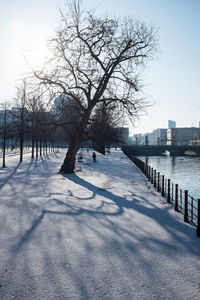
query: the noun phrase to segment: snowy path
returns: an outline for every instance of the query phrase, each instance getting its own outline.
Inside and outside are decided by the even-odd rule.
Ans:
[[[15,157],[10,157],[7,164],[8,168],[0,170],[0,299],[13,299],[17,300],[30,299],[52,300],[57,299],[92,299],[127,299],[164,299],[200,299],[200,240],[196,237],[194,227],[182,221],[183,215],[174,212],[172,206],[165,203],[142,174],[120,151],[115,151],[104,157],[98,154],[96,164],[92,164],[92,158],[84,156],[84,161],[81,165],[82,171],[66,176],[56,174],[64,157],[64,152],[51,154],[42,159],[31,160],[29,156],[25,156],[25,161],[20,165]]]

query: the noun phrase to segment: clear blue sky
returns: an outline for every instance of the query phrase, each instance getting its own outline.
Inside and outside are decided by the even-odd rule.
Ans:
[[[156,128],[166,128],[168,119],[176,120],[178,127],[184,127],[197,126],[200,119],[200,0],[100,0],[94,1],[90,0],[86,0],[82,2],[88,8],[97,8],[97,12],[118,16],[130,15],[142,21],[152,24],[158,29],[160,41],[160,50],[156,59],[148,65],[143,77],[145,84],[144,93],[148,95],[150,100],[154,101],[154,105],[148,110],[148,114],[136,122],[135,132],[150,132]],[[58,7],[64,7],[65,0],[8,0],[6,1],[0,1],[0,9],[1,13],[0,24],[1,47],[0,48],[0,64],[1,68],[0,77],[0,103],[6,99],[10,100],[14,96],[17,80],[25,69],[24,55],[31,63],[40,65],[45,56],[45,43],[49,36],[51,36],[59,19]]]

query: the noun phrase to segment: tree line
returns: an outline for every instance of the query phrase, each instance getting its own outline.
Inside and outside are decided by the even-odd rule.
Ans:
[[[5,159],[6,149],[14,150],[15,148],[19,148],[19,154],[20,152],[19,161],[23,162],[23,153],[25,148],[31,148],[31,158],[40,156],[54,147],[54,135],[53,123],[48,125],[47,120],[49,122],[52,117],[51,112],[46,110],[44,105],[43,92],[31,89],[30,85],[26,79],[23,79],[19,86],[17,88],[16,95],[11,104],[7,101],[1,104],[0,117],[0,143],[2,150],[3,161],[2,166],[6,167]]]
[[[58,96],[49,94],[47,98],[46,91],[36,88],[36,84],[29,83],[27,79],[23,79],[17,88],[16,95],[12,104],[7,101],[1,104],[0,117],[0,146],[2,150],[2,166],[6,168],[6,150],[14,150],[19,149],[19,161],[22,162],[23,160],[24,149],[31,149],[31,158],[37,157],[47,153],[53,151],[55,147],[68,147],[70,141],[70,137],[73,133],[74,127],[79,120],[80,113],[76,105],[72,99],[64,94]],[[117,126],[123,125],[123,116],[117,112],[113,113],[110,109],[100,105],[91,119],[86,133],[82,141],[89,146],[93,146],[99,144],[109,147],[114,143],[122,142],[117,131]]]

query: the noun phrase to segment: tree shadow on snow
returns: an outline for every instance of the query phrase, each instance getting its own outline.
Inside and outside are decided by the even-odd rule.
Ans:
[[[97,195],[102,197],[99,207],[93,208],[83,208],[80,201],[80,205],[70,203],[66,202],[69,197],[74,197],[71,191],[69,195],[64,201],[59,199],[61,194],[60,194],[50,200],[63,209],[55,211],[53,205],[51,209],[43,208],[39,217],[34,220],[30,229],[26,231],[14,248],[15,250],[19,250],[24,243],[31,238],[31,235],[35,230],[43,219],[45,215],[71,216],[76,217],[84,214],[93,217],[98,216],[106,218],[107,221],[115,232],[121,231],[125,233],[124,229],[119,228],[118,224],[109,218],[110,216],[114,217],[118,217],[123,214],[125,209],[133,210],[141,214],[141,223],[143,219],[142,215],[152,219],[161,226],[178,242],[186,247],[184,237],[188,242],[195,232],[194,228],[183,223],[177,220],[175,230],[174,227],[175,218],[171,216],[168,211],[172,207],[168,206],[163,209],[158,207],[144,197],[136,195],[132,193],[132,200],[127,200],[126,195],[123,197],[117,195],[105,189],[102,189],[74,174],[66,175],[61,176],[92,192],[91,197],[83,198],[76,197],[76,199],[83,200],[93,200]],[[126,230],[126,234],[134,237],[134,228],[130,230]],[[172,247],[166,243],[166,247]],[[140,224],[138,224],[138,228],[140,228]]]
[[[18,163],[9,175],[5,178],[4,176],[3,181],[4,182],[0,183],[0,189],[7,183],[8,183],[9,180],[16,174],[17,170],[21,164],[21,162],[18,162]]]
[[[75,174],[69,175],[61,175],[66,179],[91,192],[91,196],[87,198],[79,197],[75,197],[71,191],[63,198],[63,193],[50,195],[50,201],[53,205],[48,209],[48,205],[38,206],[39,213],[32,223],[29,229],[24,232],[17,243],[12,247],[12,251],[14,259],[18,255],[23,246],[31,240],[34,233],[45,219],[43,218],[53,217],[52,221],[54,225],[54,229],[59,240],[60,253],[62,254],[62,260],[66,262],[61,266],[68,275],[69,273],[79,290],[82,299],[91,299],[87,289],[87,285],[83,276],[79,274],[70,261],[66,243],[59,232],[59,218],[73,217],[73,221],[77,223],[77,230],[80,235],[86,251],[83,257],[80,257],[80,266],[82,260],[92,265],[94,260],[93,255],[97,246],[88,236],[88,230],[101,239],[103,246],[101,250],[105,258],[110,260],[110,253],[130,271],[130,275],[138,264],[144,267],[146,273],[149,278],[155,278],[155,282],[162,279],[159,275],[159,271],[152,269],[151,261],[141,252],[145,249],[151,252],[157,251],[167,256],[171,255],[173,260],[173,253],[178,250],[181,256],[181,251],[189,250],[194,255],[199,257],[199,252],[197,247],[191,247],[194,240],[189,236],[194,236],[195,233],[193,228],[177,220],[176,225],[174,219],[169,212],[170,206],[161,209],[145,198],[145,196],[139,196],[130,191],[129,198],[131,193],[131,200],[126,199],[128,195],[120,196],[108,190],[99,188],[99,187],[79,177]],[[142,223],[149,218],[152,219],[170,235],[170,238],[166,241],[157,237],[148,236],[148,222],[146,228],[138,223],[136,228],[130,228],[127,218],[127,225],[118,222],[118,218],[123,216],[125,210],[133,211],[132,215],[134,219],[134,213],[140,213]],[[52,281],[59,280],[54,273],[54,265],[48,247],[43,249],[43,255],[46,261],[46,268],[51,271],[52,277]],[[100,196],[100,203],[98,207],[83,207],[83,200],[93,200],[96,196]],[[98,290],[99,279],[95,280],[96,273],[91,271],[86,277],[90,279],[93,286]],[[67,201],[74,197],[79,200],[73,206],[73,201]],[[110,273],[112,269],[112,264],[107,267]],[[109,232],[109,234],[105,234],[102,228]],[[49,241],[49,247],[56,247],[51,245],[51,241]],[[79,218],[86,215],[89,218]],[[133,260],[134,256],[138,261]],[[176,241],[175,245],[172,241]]]

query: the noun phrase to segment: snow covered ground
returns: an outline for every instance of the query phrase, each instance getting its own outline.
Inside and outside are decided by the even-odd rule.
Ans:
[[[5,152],[6,157],[11,156],[19,155],[20,151],[19,148],[15,148],[17,149],[10,150],[10,149]],[[31,149],[24,149],[23,152],[24,154],[29,153],[31,153]],[[1,147],[0,149],[0,158],[1,158],[3,157],[3,153]]]
[[[0,299],[32,299],[51,300],[58,299],[85,299],[89,300],[102,299],[164,299],[200,299],[200,240],[196,236],[194,227],[183,222],[183,215],[174,212],[172,205],[166,203],[142,174],[122,152],[113,150],[110,154],[103,156],[97,153],[97,163],[92,163],[91,153],[84,152],[83,162],[78,164],[76,174],[62,175],[57,173],[65,155],[64,151],[47,155],[40,159],[31,159],[29,154],[25,154],[23,163],[19,165],[17,155],[7,158],[7,169],[0,169]]]

